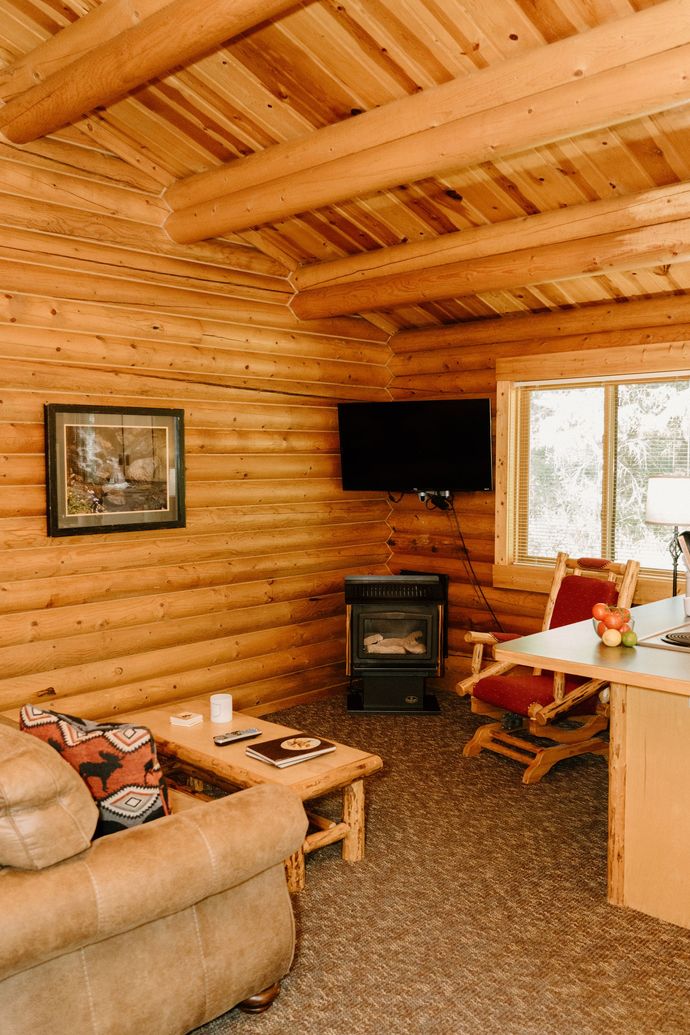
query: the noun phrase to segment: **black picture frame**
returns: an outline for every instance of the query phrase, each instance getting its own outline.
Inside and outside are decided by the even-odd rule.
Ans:
[[[45,404],[45,433],[48,536],[61,536],[185,527],[184,431],[184,411],[179,409],[100,407],[85,405]]]

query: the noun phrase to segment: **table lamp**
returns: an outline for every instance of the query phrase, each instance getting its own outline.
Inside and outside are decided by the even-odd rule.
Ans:
[[[682,476],[650,477],[647,488],[646,523],[674,526],[674,533],[669,545],[673,568],[672,595],[675,596],[677,591],[677,576],[678,560],[681,554],[678,538],[679,526],[690,528],[690,477]],[[690,578],[686,578],[686,594],[690,588]],[[690,598],[686,595],[686,613],[688,613],[688,605]]]

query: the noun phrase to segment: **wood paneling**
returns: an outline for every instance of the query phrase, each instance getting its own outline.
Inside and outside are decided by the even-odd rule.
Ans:
[[[156,196],[133,185],[126,166],[112,159],[95,174],[78,169],[80,150],[63,144],[59,164],[50,159],[50,148],[0,149],[0,364],[0,555],[0,710],[11,712],[28,699],[86,715],[101,715],[187,693],[231,689],[238,706],[264,707],[345,686],[343,576],[356,571],[387,571],[388,500],[345,494],[340,489],[335,401],[341,398],[386,398],[388,336],[359,319],[300,323],[288,310],[287,268],[247,246],[211,242],[200,250],[171,247],[161,229],[161,206]],[[48,402],[181,407],[185,412],[188,522],[183,529],[48,538],[45,525],[43,406]]]

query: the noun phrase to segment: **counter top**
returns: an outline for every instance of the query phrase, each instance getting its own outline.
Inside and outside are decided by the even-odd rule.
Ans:
[[[609,647],[602,644],[594,630],[590,619],[560,628],[530,635],[496,646],[495,655],[498,660],[553,670],[630,685],[640,685],[648,688],[690,697],[690,650],[662,649],[638,644],[635,648]],[[690,622],[684,611],[684,597],[675,596],[631,609],[638,639]]]

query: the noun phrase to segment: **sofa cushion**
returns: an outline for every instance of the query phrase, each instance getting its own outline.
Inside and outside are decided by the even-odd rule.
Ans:
[[[75,771],[68,765],[47,745],[11,727],[0,725],[0,866],[35,870],[43,868],[82,852],[89,847],[98,819],[98,810],[86,786]]]
[[[85,782],[98,806],[100,815],[95,837],[141,824],[169,814],[167,791],[156,752],[155,742],[149,729],[131,724],[99,723],[27,705],[20,710],[20,727],[50,744],[78,773]]]

